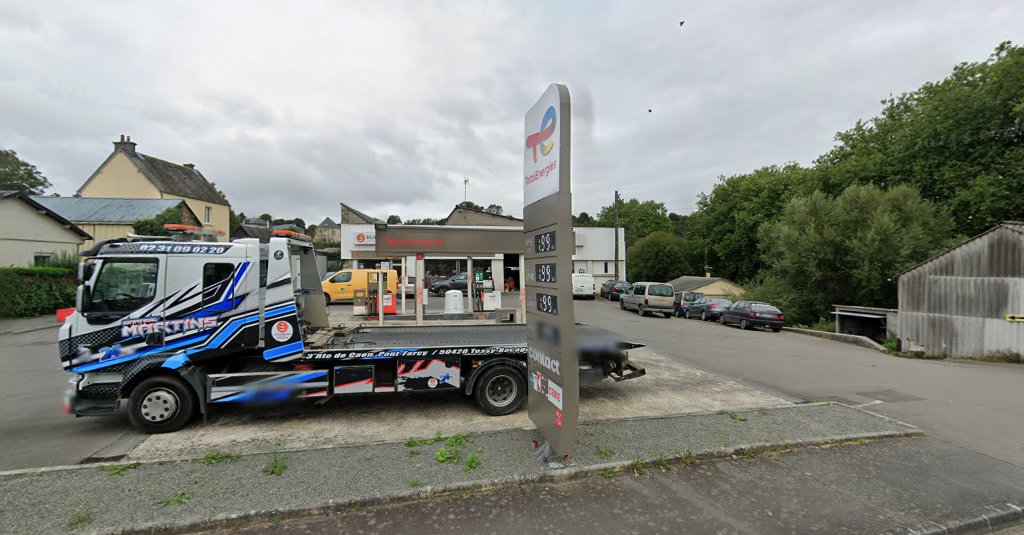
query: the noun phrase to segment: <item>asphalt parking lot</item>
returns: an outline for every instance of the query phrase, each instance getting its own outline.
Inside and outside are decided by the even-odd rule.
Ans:
[[[618,303],[599,299],[593,303],[576,302],[576,319],[629,336],[680,362],[713,372],[792,401],[805,400],[835,401],[851,405],[866,405],[869,410],[909,423],[942,440],[1024,467],[1024,387],[1024,366],[971,360],[929,360],[900,358],[857,346],[785,331],[778,333],[759,330],[745,331],[711,322],[653,317],[640,318],[636,313],[619,310]]]

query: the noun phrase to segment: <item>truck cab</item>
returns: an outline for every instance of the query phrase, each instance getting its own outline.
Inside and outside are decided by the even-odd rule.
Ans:
[[[78,416],[113,412],[127,399],[130,419],[135,426],[149,432],[177,429],[199,412],[205,412],[210,377],[216,374],[266,370],[267,364],[299,356],[303,349],[303,330],[327,327],[327,314],[311,244],[294,233],[284,230],[264,244],[254,239],[240,239],[231,243],[186,241],[138,241],[114,240],[100,243],[82,255],[87,258],[80,264],[75,312],[68,316],[59,331],[59,353],[63,369],[74,374],[65,401],[65,410]]]

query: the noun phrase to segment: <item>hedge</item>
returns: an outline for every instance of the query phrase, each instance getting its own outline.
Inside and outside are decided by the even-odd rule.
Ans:
[[[27,317],[52,314],[58,309],[74,306],[77,280],[75,270],[66,268],[48,267],[20,268],[13,267],[9,268],[0,268],[0,318]]]

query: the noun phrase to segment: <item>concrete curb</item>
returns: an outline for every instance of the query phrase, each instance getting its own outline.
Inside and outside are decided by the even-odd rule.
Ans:
[[[986,507],[979,511],[950,520],[937,523],[932,522],[891,532],[895,534],[918,535],[965,535],[979,533],[991,533],[999,529],[1024,522],[1024,503],[1005,503]]]
[[[814,439],[775,443],[759,443],[719,448],[696,454],[691,453],[630,461],[619,461],[583,466],[572,466],[531,475],[468,481],[347,500],[329,500],[323,503],[275,510],[255,510],[242,513],[218,515],[200,521],[157,522],[126,528],[94,531],[101,535],[151,534],[169,534],[186,533],[201,530],[220,530],[244,526],[261,521],[269,522],[278,519],[293,519],[348,512],[354,509],[456,494],[460,492],[488,490],[523,484],[557,483],[595,476],[607,470],[618,473],[637,467],[662,466],[666,463],[687,464],[697,461],[754,455],[828,444],[848,443],[862,440],[922,436],[923,432],[915,428],[907,431],[847,434],[818,440]]]
[[[886,350],[884,346],[865,336],[827,332],[808,329],[802,329],[790,327],[783,327],[785,331],[807,335],[856,345],[888,354],[888,350]]]

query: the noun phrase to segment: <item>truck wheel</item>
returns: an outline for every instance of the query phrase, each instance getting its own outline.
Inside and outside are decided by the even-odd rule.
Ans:
[[[329,294],[325,292],[324,294],[325,304],[327,305],[331,305],[331,299]]]
[[[477,379],[474,389],[474,397],[477,404],[487,413],[492,416],[507,415],[519,409],[527,398],[526,382],[522,374],[510,366],[496,366],[484,372],[482,376]]]
[[[191,420],[195,413],[196,404],[190,387],[180,379],[166,376],[157,376],[145,380],[135,387],[130,396],[128,414],[131,424],[139,431],[149,434],[172,432],[181,428]]]

